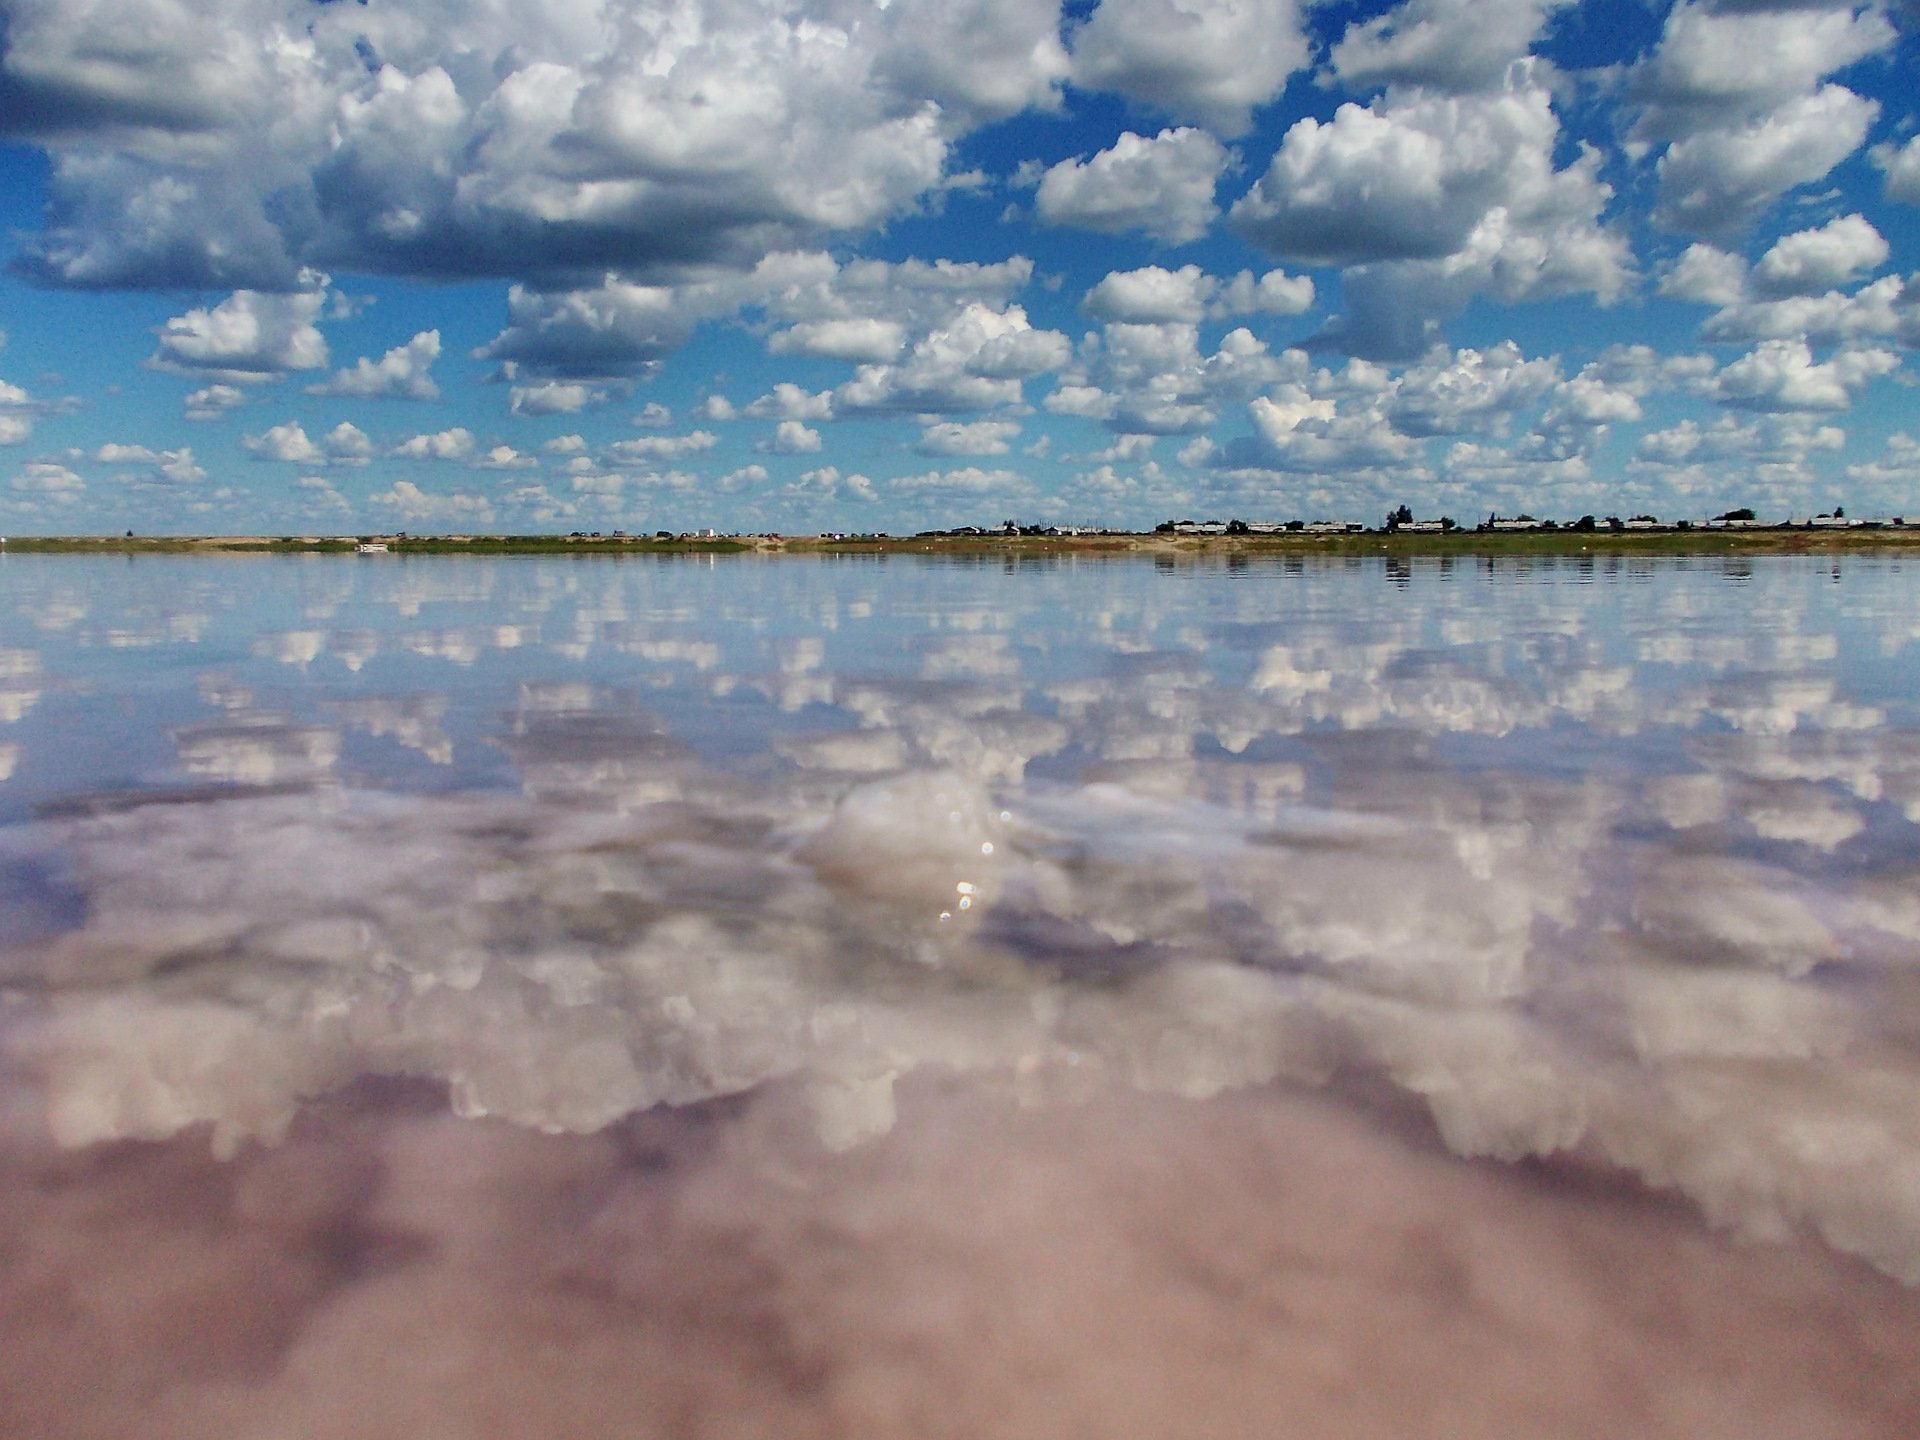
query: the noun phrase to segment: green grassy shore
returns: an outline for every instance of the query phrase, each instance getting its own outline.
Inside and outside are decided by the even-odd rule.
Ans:
[[[1696,529],[1646,532],[1570,531],[1255,535],[1214,536],[1128,535],[857,537],[758,536],[709,538],[579,537],[552,535],[465,535],[386,537],[387,554],[362,557],[372,560],[408,555],[501,554],[655,555],[904,553],[1025,555],[1138,553],[1161,556],[1363,554],[1402,556],[1495,555],[1693,555],[1920,550],[1920,529],[1803,530],[1710,530]],[[354,538],[318,536],[10,536],[0,543],[0,553],[161,554],[357,554]]]

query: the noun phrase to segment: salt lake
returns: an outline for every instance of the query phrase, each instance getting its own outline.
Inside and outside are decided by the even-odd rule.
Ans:
[[[241,557],[0,556],[0,1434],[28,1436],[1910,1436],[1920,1429],[1920,568],[1894,555],[1728,557]]]

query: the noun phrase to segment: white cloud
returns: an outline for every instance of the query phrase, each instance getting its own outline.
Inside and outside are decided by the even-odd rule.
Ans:
[[[705,397],[696,405],[692,413],[694,418],[717,423],[722,423],[735,419],[738,413],[735,406],[723,395],[713,394]]]
[[[1157,266],[1110,273],[1088,291],[1081,304],[1084,311],[1096,319],[1129,323],[1187,323],[1257,313],[1291,315],[1310,309],[1316,293],[1311,278],[1273,270],[1257,278],[1247,270],[1225,282],[1190,264],[1173,271]]]
[[[631,423],[642,428],[660,428],[672,423],[672,413],[669,407],[659,401],[649,401],[631,419]]]
[[[1847,443],[1845,433],[1838,427],[1798,415],[1762,415],[1743,420],[1728,415],[1705,427],[1690,419],[1668,428],[1643,435],[1627,472],[1636,479],[1656,478],[1679,494],[1721,496],[1746,493],[1747,502],[1761,501],[1781,508],[1804,507],[1804,487],[1814,478],[1813,457],[1841,452]],[[1763,493],[1747,493],[1757,485]]]
[[[1634,273],[1625,235],[1600,223],[1613,191],[1599,179],[1600,153],[1583,144],[1569,165],[1553,167],[1561,130],[1537,65],[1522,61],[1509,69],[1501,92],[1463,95],[1392,91],[1369,107],[1344,104],[1327,123],[1305,118],[1290,128],[1265,175],[1230,211],[1230,223],[1255,244],[1304,263],[1354,265],[1342,279],[1348,310],[1322,337],[1360,356],[1412,359],[1436,343],[1439,323],[1482,293],[1512,301],[1588,292],[1608,304],[1624,292]]]
[[[1900,367],[1899,357],[1888,350],[1875,348],[1843,349],[1826,362],[1816,363],[1805,340],[1765,340],[1750,353],[1725,367],[1719,374],[1716,395],[1723,403],[1742,408],[1773,412],[1810,411],[1837,411],[1850,408],[1852,392]]]
[[[1656,223],[1671,230],[1708,236],[1731,236],[1749,227],[1773,202],[1790,189],[1819,180],[1862,144],[1879,106],[1839,85],[1826,85],[1813,94],[1792,100],[1749,122],[1696,132],[1672,144],[1657,164],[1660,196],[1652,215]]]
[[[835,414],[890,411],[938,413],[989,409],[1021,403],[1022,382],[1066,363],[1072,348],[1064,335],[1032,327],[1023,308],[1015,305],[1000,309],[970,301],[947,323],[930,330],[913,344],[905,358],[895,365],[861,365],[854,379],[837,387],[832,396]]]
[[[1081,308],[1096,319],[1134,323],[1197,322],[1207,315],[1208,303],[1219,289],[1219,282],[1192,263],[1172,272],[1156,265],[1107,275],[1087,292]]]
[[[924,427],[919,441],[914,448],[922,454],[938,456],[982,456],[1008,453],[1011,441],[1021,433],[1020,424],[1009,421],[984,420],[970,423],[940,422]]]
[[[23,443],[31,437],[34,420],[41,408],[23,388],[0,380],[0,445],[9,446]]]
[[[1250,126],[1252,110],[1277,96],[1295,71],[1307,65],[1309,54],[1296,0],[1104,0],[1072,35],[1072,81],[1083,88],[1109,90],[1177,116],[1196,118],[1224,136],[1238,135]]]
[[[1078,383],[1063,383],[1055,386],[1043,400],[1043,408],[1050,413],[1105,421],[1114,414],[1118,406],[1118,397],[1098,386]]]
[[[1445,257],[1461,252],[1493,211],[1534,212],[1559,189],[1584,190],[1576,207],[1591,218],[1608,193],[1576,167],[1556,173],[1552,164],[1560,128],[1547,90],[1523,66],[1501,92],[1483,95],[1392,94],[1367,107],[1344,103],[1328,123],[1305,117],[1290,127],[1264,176],[1230,211],[1235,229],[1272,252],[1310,264],[1350,265],[1383,260]]]
[[[307,435],[298,421],[291,421],[270,428],[261,435],[244,437],[243,446],[257,458],[297,464],[326,464],[326,454]]]
[[[576,414],[605,403],[610,396],[604,388],[577,381],[548,380],[510,387],[509,413],[522,417],[536,417],[557,414]]]
[[[636,284],[610,275],[597,287],[557,292],[539,291],[515,284],[508,292],[508,327],[477,354],[535,372],[565,379],[602,379],[635,374],[683,345],[707,309],[671,286]]]
[[[713,448],[718,439],[712,432],[697,430],[681,436],[646,436],[616,442],[607,448],[609,455],[615,463],[625,465],[653,464],[663,460],[680,458]]]
[[[1920,205],[1920,136],[1914,136],[1901,145],[1891,141],[1875,146],[1871,153],[1874,164],[1885,173],[1885,192],[1889,198],[1911,205]]]
[[[767,395],[758,398],[747,406],[744,413],[751,418],[782,418],[802,420],[825,420],[833,418],[833,397],[831,392],[809,392],[794,383],[782,381],[777,383]]]
[[[29,134],[93,137],[92,153],[64,152],[54,170],[50,222],[29,248],[29,265],[53,283],[276,289],[317,254],[361,274],[534,277],[562,286],[611,269],[644,280],[707,264],[745,271],[761,254],[836,232],[861,232],[906,212],[945,182],[952,144],[974,126],[1050,100],[1066,68],[1055,6],[1042,0],[898,0],[889,7],[766,0],[607,0],[606,5],[303,7],[225,0],[148,15],[149,0],[110,0],[76,10],[50,4],[15,6],[9,17],[9,68],[56,104],[22,107]],[[1209,36],[1229,61],[1272,47],[1263,37]],[[1239,63],[1209,87],[1199,75],[1171,87],[1207,99],[1250,67]],[[1138,65],[1120,64],[1114,82],[1157,88]]]
[[[855,316],[803,322],[773,335],[767,344],[772,353],[789,353],[854,362],[886,362],[896,357],[905,341],[906,327],[901,322],[869,316]]]
[[[310,465],[340,464],[363,465],[374,452],[373,442],[351,422],[341,422],[331,429],[318,445],[312,440],[298,421],[290,421],[269,429],[261,435],[243,437],[243,446],[258,459]]]
[[[174,450],[155,451],[146,446],[109,443],[99,447],[94,457],[99,463],[144,467],[144,473],[134,478],[143,483],[167,485],[188,485],[204,480],[207,472],[195,460],[190,448],[184,447]]]
[[[33,461],[24,464],[11,480],[11,487],[17,492],[70,502],[86,491],[86,483],[81,476],[66,466],[47,461]]]
[[[800,421],[790,419],[779,422],[772,437],[757,444],[755,448],[767,453],[792,455],[818,453],[823,444],[820,432],[807,426]]]
[[[308,388],[308,394],[340,396],[363,399],[386,398],[417,400],[438,399],[440,392],[429,371],[441,352],[441,339],[437,329],[419,332],[403,345],[390,349],[377,361],[362,356],[353,367],[337,371],[331,380]]]
[[[375,452],[375,448],[370,438],[350,422],[341,422],[329,430],[323,441],[325,452],[335,463],[364,464]]]
[[[473,468],[499,471],[538,468],[539,463],[537,457],[526,454],[509,445],[499,443],[471,461]]]
[[[1288,384],[1250,402],[1247,411],[1263,444],[1256,449],[1229,447],[1228,463],[1299,472],[1361,471],[1383,467],[1417,473],[1421,442],[1396,431],[1377,397],[1345,405],[1330,397],[1316,396],[1300,385]]]
[[[395,512],[396,518],[411,526],[423,523],[487,525],[494,519],[494,507],[485,497],[459,492],[439,494],[424,491],[411,481],[400,480],[387,490],[368,497],[372,505]]]
[[[1165,130],[1152,139],[1127,131],[1109,148],[1084,161],[1068,158],[1045,171],[1035,198],[1036,215],[1045,223],[1112,233],[1135,230],[1172,245],[1195,240],[1207,233],[1218,213],[1213,199],[1218,180],[1232,158],[1230,152],[1205,130],[1185,128]]]
[[[1889,245],[1871,223],[1859,214],[1848,214],[1818,228],[1801,231],[1781,238],[1762,257],[1753,270],[1753,281],[1759,290],[1776,295],[1810,295],[1847,282],[1884,264],[1890,252]]]
[[[1243,270],[1225,284],[1209,308],[1209,315],[1214,318],[1253,314],[1298,315],[1313,307],[1316,292],[1313,280],[1307,276],[1290,276],[1280,270],[1267,271],[1256,279],[1250,271]]]
[[[1701,328],[1704,339],[1727,342],[1748,342],[1764,339],[1791,339],[1832,343],[1887,337],[1908,348],[1920,344],[1920,284],[1890,274],[1848,293],[1833,289],[1818,295],[1791,295],[1782,299],[1737,298],[1708,319]]]
[[[887,43],[880,63],[884,75],[909,93],[931,97],[945,109],[977,122],[1004,118],[1027,108],[1052,108],[1057,102],[1057,88],[1068,72],[1068,56],[1060,41],[1058,8],[1049,0],[896,0],[882,9]]]
[[[1515,344],[1508,340],[1482,350],[1463,348],[1451,354],[1438,353],[1403,373],[1393,391],[1385,413],[1399,432],[1416,437],[1473,433],[1503,433],[1515,412],[1538,402],[1560,379],[1558,364],[1552,359],[1526,359]]]
[[[1026,477],[1013,470],[970,467],[945,470],[932,470],[913,475],[897,477],[885,482],[886,489],[929,499],[965,500],[970,498],[1031,496],[1032,488]]]
[[[226,413],[244,403],[245,393],[234,386],[223,383],[217,383],[189,393],[183,400],[185,419],[196,421],[210,421],[223,418]]]
[[[1331,67],[1343,85],[1356,89],[1386,85],[1413,85],[1432,90],[1460,93],[1498,88],[1510,63],[1528,54],[1550,14],[1572,0],[1409,0],[1386,14],[1352,24],[1330,52]]]
[[[1905,432],[1896,432],[1888,437],[1881,457],[1877,460],[1849,465],[1846,472],[1850,480],[1873,487],[1890,498],[1895,506],[1911,517],[1915,512],[1913,497],[1920,489],[1920,440]]]
[[[1628,76],[1628,96],[1642,106],[1632,133],[1641,142],[1671,139],[1747,123],[1812,95],[1827,75],[1892,46],[1896,34],[1877,6],[1771,5],[1744,6],[1680,3],[1669,12],[1657,50]]]
[[[278,379],[289,371],[317,369],[328,363],[328,345],[314,323],[328,304],[327,276],[310,273],[301,276],[303,288],[286,294],[241,289],[211,308],[195,308],[166,322],[158,331],[158,345],[152,363],[164,369],[187,372],[205,372],[233,382],[250,383]]]
[[[1743,257],[1702,242],[1691,244],[1658,283],[1659,294],[1678,299],[1719,306],[1733,304],[1742,298],[1746,290],[1747,265]]]
[[[399,458],[453,460],[465,459],[473,453],[474,439],[470,431],[461,426],[435,433],[415,435],[395,446],[391,453]]]

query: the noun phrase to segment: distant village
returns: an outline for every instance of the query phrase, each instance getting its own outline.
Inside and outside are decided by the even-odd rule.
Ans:
[[[1823,530],[1920,528],[1920,518],[1910,522],[1904,517],[1852,517],[1840,506],[1828,513],[1774,520],[1761,520],[1751,508],[1738,508],[1707,519],[1666,521],[1650,514],[1598,517],[1588,513],[1568,522],[1537,518],[1525,513],[1505,517],[1493,512],[1476,524],[1464,527],[1451,517],[1418,518],[1403,504],[1374,526],[1358,520],[1303,520],[1181,519],[1160,522],[1151,533],[1177,536],[1405,534],[1423,534],[1567,531],[1576,533],[1711,530]],[[1069,536],[1138,533],[1087,526],[1023,526],[1010,519],[999,527],[970,526],[920,532],[919,537],[1020,535],[1037,536]]]

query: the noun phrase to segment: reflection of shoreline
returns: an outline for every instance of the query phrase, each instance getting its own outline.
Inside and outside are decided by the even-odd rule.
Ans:
[[[1730,554],[1882,552],[1920,549],[1920,528],[1809,531],[1784,527],[1770,530],[1624,532],[1558,530],[1520,533],[1231,535],[1181,536],[1130,534],[1034,536],[985,535],[913,537],[738,536],[662,539],[644,536],[474,535],[386,538],[390,553],[398,555],[518,554],[667,555],[874,553],[1035,555],[1056,554],[1191,556],[1211,555],[1568,556],[1710,556]],[[268,537],[264,536],[9,536],[7,552],[105,554],[355,554],[358,541],[352,536]]]

